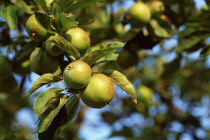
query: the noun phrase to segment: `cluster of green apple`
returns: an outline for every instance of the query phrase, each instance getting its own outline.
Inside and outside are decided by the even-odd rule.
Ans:
[[[107,76],[101,73],[92,73],[91,68],[87,63],[83,61],[78,60],[69,64],[64,70],[63,74],[64,80],[68,86],[74,89],[79,89],[80,91],[79,95],[84,103],[88,106],[94,108],[101,108],[105,106],[111,101],[114,96],[114,86],[110,78]]]
[[[9,93],[14,91],[17,87],[17,82],[13,75],[13,68],[12,63],[6,56],[2,55],[0,55],[0,92],[5,92]]]
[[[30,56],[30,67],[32,71],[40,75],[44,74],[45,73],[53,73],[57,75],[61,74],[61,69],[59,65],[59,61],[58,56],[64,54],[64,50],[61,49],[51,42],[44,42],[49,36],[50,38],[50,35],[46,29],[39,24],[34,14],[30,16],[26,22],[26,29],[30,37],[35,40],[43,41],[44,45],[36,47]],[[67,30],[64,36],[81,54],[85,54],[87,50],[87,49],[90,45],[90,39],[86,31],[85,31],[81,28],[77,27]],[[49,62],[53,62],[54,63],[49,63]]]
[[[47,73],[52,73],[55,75],[63,76],[65,82],[70,88],[80,90],[79,94],[83,102],[88,106],[94,108],[101,108],[107,105],[111,101],[114,96],[114,86],[110,78],[102,73],[93,74],[90,65],[83,61],[79,60],[74,60],[67,65],[63,71],[61,70],[58,57],[66,52],[51,42],[44,42],[50,36],[46,29],[41,26],[36,19],[35,15],[31,15],[28,19],[26,23],[26,29],[30,37],[35,40],[40,40],[45,44],[40,47],[36,47],[33,51],[30,56],[30,67],[32,71],[40,75]],[[66,40],[70,42],[73,47],[78,50],[81,55],[85,54],[90,46],[90,37],[86,31],[79,27],[75,27],[67,30],[63,36]]]
[[[140,27],[140,28],[145,26],[145,25],[149,23],[150,19],[154,16],[158,16],[162,15],[165,10],[164,3],[160,1],[156,0],[146,3],[142,2],[144,1],[139,1],[134,4],[129,8],[125,17],[133,27]]]

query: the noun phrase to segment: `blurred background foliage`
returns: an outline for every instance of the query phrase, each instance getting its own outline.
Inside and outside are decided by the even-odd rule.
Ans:
[[[83,132],[85,127],[89,127],[93,131],[105,126],[104,130],[110,133],[101,139],[117,138],[133,140],[137,139],[146,140],[154,139],[157,140],[169,139],[171,140],[187,138],[197,140],[210,139],[210,80],[210,76],[209,72],[210,68],[210,37],[210,3],[208,0],[204,1],[203,7],[197,8],[194,0],[160,0],[164,3],[165,11],[160,15],[153,16],[148,24],[141,28],[132,27],[125,18],[126,10],[137,1],[112,0],[108,0],[95,3],[72,12],[75,16],[79,26],[89,32],[92,49],[96,49],[108,42],[117,41],[126,42],[125,48],[117,50],[119,56],[117,61],[109,62],[95,69],[99,70],[106,68],[114,68],[122,72],[135,86],[137,93],[138,104],[134,104],[124,92],[119,87],[115,87],[116,91],[116,95],[111,104],[100,110],[94,110],[97,114],[92,114],[90,110],[82,103],[76,116],[56,140],[85,139],[90,139]],[[37,75],[32,72],[29,67],[29,58],[34,46],[38,44],[30,39],[25,31],[25,23],[28,17],[36,11],[47,10],[40,6],[39,0],[30,1],[28,0],[15,0],[13,1],[1,1],[0,12],[1,10],[0,33],[0,54],[6,56],[10,61],[12,65],[12,73],[8,81],[0,81],[0,140],[23,140],[34,139],[36,128],[30,127],[36,123],[24,125],[17,119],[17,115],[20,110],[25,109],[35,121],[32,110],[33,99],[36,95],[36,92],[31,98],[30,102],[22,96],[28,90]],[[87,118],[95,117],[93,115],[98,115],[97,119],[92,122],[87,122]],[[142,0],[147,3],[153,0]],[[59,86],[65,86],[62,82]],[[96,137],[101,133],[95,133]]]

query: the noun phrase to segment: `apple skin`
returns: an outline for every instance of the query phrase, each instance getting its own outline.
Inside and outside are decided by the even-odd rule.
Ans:
[[[165,7],[163,2],[156,0],[151,2],[150,1],[149,5],[152,15],[160,15],[165,11]]]
[[[65,83],[71,88],[75,89],[79,89],[83,88],[89,83],[91,76],[91,69],[89,65],[85,62],[83,61],[77,60],[73,62],[72,61],[69,65],[68,64],[64,70],[63,75]]]
[[[86,87],[81,90],[80,95],[81,99],[83,102],[83,103],[92,108],[102,108],[104,107],[113,99],[114,95],[114,87],[113,83],[108,76],[107,76],[103,74],[94,74],[91,78],[89,83]]]
[[[81,55],[84,55],[86,52],[88,48],[89,46],[90,48],[90,38],[87,32],[81,28],[77,27],[76,28],[72,28],[66,31],[68,32],[65,33],[65,37],[75,48],[76,49],[80,52]]]
[[[32,39],[40,41],[45,40],[49,35],[49,34],[45,28],[41,26],[43,25],[39,24],[35,17],[35,14],[34,14],[32,15],[27,19],[25,27],[26,27],[26,30],[28,34]]]
[[[64,50],[61,49],[54,44],[55,43],[50,42],[46,42],[45,45],[46,51],[52,56],[58,56],[64,53]]]
[[[127,12],[126,17],[126,18],[130,23],[133,27],[140,27],[140,28],[144,26],[148,23],[149,23],[149,22],[151,18],[151,12],[149,6],[144,3],[140,1],[138,2],[137,2],[130,7]]]
[[[34,51],[31,53],[30,58],[30,67],[31,71],[32,71],[40,75],[44,74],[45,73],[54,73],[59,70],[60,66],[59,65],[59,59],[58,61],[57,57],[52,56],[45,51],[47,50],[45,50],[42,52],[41,48],[37,47],[36,47]],[[37,58],[40,57],[40,59]],[[40,54],[41,53],[43,54]]]
[[[4,55],[0,55],[0,80],[1,80],[8,78],[11,74],[12,75],[13,68],[12,65],[11,61],[5,56]]]

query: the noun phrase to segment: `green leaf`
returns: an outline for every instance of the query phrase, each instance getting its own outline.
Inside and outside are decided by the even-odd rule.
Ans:
[[[46,1],[44,0],[34,0],[35,2],[43,8],[47,7],[46,6]]]
[[[179,35],[179,39],[185,38],[189,36],[190,36],[198,30],[195,28],[186,28],[185,30],[181,31]]]
[[[62,29],[62,21],[60,20],[61,16],[63,16],[61,12],[61,9],[57,3],[54,3],[52,11],[53,25],[59,32],[61,27]]]
[[[27,57],[28,53],[29,55],[39,43],[40,42],[37,42],[33,40],[33,41],[28,42],[28,43],[20,48],[20,50],[18,50],[17,54],[16,52],[16,55],[18,58],[19,59]]]
[[[176,46],[176,50],[180,52],[181,51],[188,49],[195,46],[197,44],[202,41],[207,37],[209,36],[205,34],[203,35],[195,36],[197,35],[192,35],[186,38],[180,39],[177,48]]]
[[[79,103],[79,97],[74,94],[71,95],[73,96],[70,96],[65,104],[60,110],[59,112],[53,120],[51,124],[50,125],[47,130],[42,133],[40,133],[38,134],[39,138],[39,140],[53,139],[54,137],[59,135],[63,130],[67,124],[75,115],[78,109]]]
[[[210,45],[208,45],[204,47],[200,54],[200,58],[201,56],[202,58],[210,56]]]
[[[50,125],[47,130],[42,133],[38,133],[38,136],[39,140],[49,140],[47,139],[51,140],[55,137],[53,136],[56,136],[56,130],[58,130],[65,127],[67,122],[67,115],[65,107],[63,106],[59,112],[53,120],[51,124]],[[62,131],[59,131],[59,135],[60,133]]]
[[[74,118],[79,107],[79,103],[80,99],[77,95],[73,94],[74,95],[70,97],[66,103],[64,107],[65,107],[65,109],[67,116],[67,121],[70,121]],[[57,129],[56,134],[57,135],[61,133],[65,127],[67,123],[66,121],[66,124]]]
[[[63,81],[63,78],[61,77],[56,76],[50,73],[46,73],[48,74],[45,74],[40,77],[35,81],[33,85],[30,89],[25,95],[26,97],[30,96],[33,92],[42,86],[47,84],[51,84],[57,82]]]
[[[110,77],[112,81],[118,85],[126,92],[131,96],[133,102],[136,103],[137,103],[136,95],[136,91],[134,87],[131,83],[125,76],[125,75],[116,70],[111,70],[111,69],[109,70],[105,70],[103,73]]]
[[[35,15],[35,17],[38,23],[50,33],[54,34],[54,32],[51,26],[51,18],[47,15],[42,13],[36,12]]]
[[[57,3],[56,2],[53,6],[53,15],[52,13],[53,17],[53,26],[59,31],[57,32],[64,31],[73,27],[76,27],[77,26],[77,22],[74,20],[76,19],[70,18],[67,16],[66,17],[66,13],[62,13],[61,10],[61,9]]]
[[[87,55],[82,59],[84,61],[90,65],[94,64],[94,63],[103,57],[111,53],[112,53],[112,51],[122,47],[126,44],[125,43],[119,42],[112,42],[114,43],[110,43],[108,46],[108,48],[97,50],[95,50]]]
[[[101,1],[99,0],[75,0],[69,4],[70,5],[66,7],[65,10],[67,12],[71,12],[78,9],[83,8],[94,3],[98,1]]]
[[[67,113],[68,117],[68,121],[71,121],[74,117],[75,116],[79,106],[79,103],[80,99],[77,95],[73,94],[74,95],[70,97],[66,103],[65,106]]]
[[[153,29],[154,34],[159,37],[168,38],[172,37],[170,36],[172,35],[168,32],[167,28],[164,28],[164,26],[161,26],[160,23],[159,24],[157,20],[151,20],[150,23],[150,25]]]
[[[65,90],[65,89],[54,87],[52,88],[51,88],[47,90],[46,90],[43,92],[39,94],[34,103],[33,110],[34,108],[34,113],[37,114],[41,113],[40,112],[50,99],[57,96],[63,91]]]
[[[125,45],[125,43],[123,42],[115,42],[117,41],[113,42],[109,44],[108,43],[108,47],[119,48],[126,46]]]
[[[61,31],[65,31],[69,29],[77,26],[77,22],[75,21],[71,21],[73,20],[69,21],[62,25],[64,26],[62,27]]]
[[[2,16],[6,21],[10,29],[11,30],[12,30],[16,27],[18,22],[16,12],[17,8],[16,5],[12,4],[10,4],[7,6],[6,6],[2,4],[1,7],[0,16]]]
[[[49,7],[51,6],[51,3],[55,0],[46,0],[46,6]]]
[[[38,131],[36,132],[41,133],[45,131],[46,131],[52,122],[53,120],[59,112],[66,102],[68,97],[68,96],[64,94],[60,94],[56,97],[51,98],[47,104],[46,104],[39,114],[39,118],[40,122],[39,121]]]
[[[16,5],[20,8],[24,10],[27,14],[32,14],[35,12],[31,9],[34,7],[30,5],[30,6],[25,3],[25,1],[21,0],[16,0]]]
[[[55,43],[56,47],[57,46],[71,55],[77,60],[80,58],[80,54],[78,50],[73,47],[71,43],[64,38],[60,36],[51,36],[47,41]]]
[[[60,10],[64,11],[65,10],[65,6],[66,8],[69,4],[70,6],[70,2],[71,3],[75,0],[54,0],[55,2],[56,3],[61,7],[63,8]]]
[[[103,62],[116,61],[119,55],[120,54],[110,53],[100,59],[100,60],[98,61]]]

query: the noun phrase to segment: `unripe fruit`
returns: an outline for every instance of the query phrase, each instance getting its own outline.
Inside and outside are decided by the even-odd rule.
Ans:
[[[78,27],[74,28],[72,28],[68,30],[67,31],[65,35],[65,37],[75,48],[76,49],[80,52],[81,55],[84,55],[86,52],[88,48],[89,46],[90,48],[90,39],[88,33],[82,29]]]
[[[133,27],[142,27],[144,26],[150,21],[151,17],[151,12],[149,7],[144,3],[140,1],[138,2],[137,2],[131,6],[127,12],[126,19],[127,17],[127,19]]]
[[[0,81],[0,92],[5,92],[9,93],[14,92],[17,87],[17,82],[13,75],[11,75],[5,79],[1,80]]]
[[[4,55],[0,55],[0,80],[5,79],[12,75],[12,72],[13,70],[11,61],[5,56]]]
[[[52,56],[58,56],[64,53],[64,50],[61,49],[54,44],[55,43],[50,42],[46,42],[45,45],[46,51]]]
[[[150,4],[149,2],[149,6],[151,10],[152,15],[158,15],[162,14],[165,10],[165,7],[163,2],[156,0],[154,2],[153,0]]]
[[[64,70],[63,75],[65,83],[71,88],[76,89],[80,89],[84,87],[89,83],[91,76],[91,69],[89,65],[85,62],[83,61],[77,60],[73,62],[66,66],[66,68]]]
[[[30,69],[34,72],[40,75],[46,73],[53,73],[57,71],[60,67],[59,66],[59,59],[58,61],[57,57],[52,56],[47,53],[45,49],[42,53],[41,50],[41,48],[38,48],[38,47],[31,53],[30,58]]]
[[[26,24],[26,30],[29,36],[36,40],[45,40],[49,35],[49,34],[45,28],[39,23],[38,22],[35,17],[35,14],[32,15],[27,19]]]
[[[105,106],[113,99],[114,95],[114,86],[112,82],[109,77],[103,74],[94,74],[91,78],[89,83],[86,87],[81,90],[80,95],[81,98],[84,103],[85,104],[90,107],[95,108],[101,108]]]

